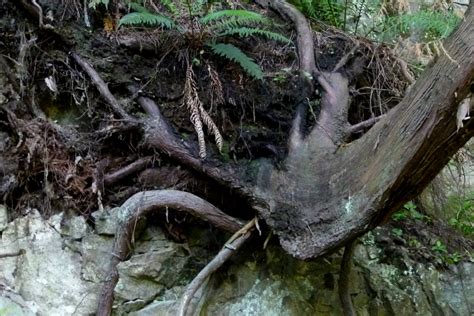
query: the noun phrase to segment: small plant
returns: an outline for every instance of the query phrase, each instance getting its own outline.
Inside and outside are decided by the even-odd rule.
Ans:
[[[408,244],[411,247],[417,249],[421,247],[421,242],[417,239],[412,237],[412,238],[409,239]]]
[[[240,65],[245,72],[254,78],[259,80],[263,79],[263,72],[258,64],[238,47],[230,43],[222,43],[222,41],[229,37],[236,36],[242,38],[246,38],[254,36],[262,37],[272,40],[285,43],[290,43],[291,41],[280,33],[274,32],[269,30],[270,21],[259,13],[247,10],[219,10],[211,12],[210,8],[204,6],[204,2],[197,1],[192,4],[186,3],[188,14],[188,23],[175,23],[172,18],[166,16],[161,14],[151,13],[145,8],[135,3],[130,3],[130,8],[135,11],[124,16],[119,20],[119,25],[127,25],[134,26],[139,25],[158,26],[168,28],[175,28],[188,39],[193,47],[197,50],[206,50]]]
[[[199,96],[193,67],[206,66],[209,76],[212,94],[211,101],[220,104],[224,102],[224,95],[221,81],[218,74],[211,65],[206,53],[222,57],[237,64],[249,75],[255,79],[262,80],[264,76],[262,69],[255,61],[239,48],[228,41],[232,37],[248,38],[256,36],[280,42],[288,43],[291,41],[281,34],[269,30],[270,21],[259,13],[247,10],[233,10],[225,9],[212,11],[212,1],[177,1],[175,7],[171,1],[162,1],[162,3],[170,12],[171,17],[164,14],[151,12],[146,8],[134,2],[129,3],[130,9],[134,11],[122,17],[119,22],[119,26],[133,26],[142,25],[177,30],[180,37],[188,43],[188,48],[186,56],[187,64],[183,103],[190,113],[190,118],[198,137],[200,158],[206,158],[206,148],[204,134],[204,127],[214,136],[217,147],[222,153],[223,138],[218,128],[204,107]]]
[[[432,247],[431,250],[439,254],[443,254],[447,253],[447,248],[445,244],[442,241],[438,240],[437,240]]]
[[[401,210],[397,212],[392,215],[392,219],[396,221],[402,221],[407,219],[408,217],[408,212],[404,209]]]
[[[340,28],[344,26],[344,15],[347,14],[347,7],[351,5],[346,2],[347,6],[337,1],[325,0],[293,0],[289,2],[296,6],[300,11],[308,17],[316,20],[321,21],[336,27],[340,27]]]
[[[428,222],[428,223],[432,221],[430,217],[418,212],[416,205],[412,202],[410,201],[403,206],[402,210],[401,210],[397,212],[392,215],[392,219],[396,221],[402,221],[408,219],[418,220]]]
[[[393,228],[391,231],[391,232],[393,236],[401,238],[403,235],[403,230],[399,228]]]
[[[446,256],[445,255],[445,260],[447,264],[456,264],[460,262],[463,258],[463,256],[457,252],[455,252],[450,254]]]
[[[456,197],[451,197],[449,203],[455,206],[457,210],[456,215],[449,219],[449,224],[462,233],[467,236],[471,236],[474,235],[474,199],[470,198]]]

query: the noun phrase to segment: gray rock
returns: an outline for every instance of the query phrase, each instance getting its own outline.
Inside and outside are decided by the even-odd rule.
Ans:
[[[98,283],[103,281],[108,271],[111,253],[114,241],[113,237],[91,234],[90,234],[82,239],[81,247],[82,261],[82,278],[87,281]]]
[[[10,315],[21,316],[32,316],[37,314],[34,311],[27,307],[27,303],[23,301],[23,300],[19,295],[15,295],[4,293],[0,293],[0,315],[4,315],[6,316]]]
[[[5,205],[0,204],[0,232],[1,232],[7,227],[8,221],[8,214],[7,209]]]
[[[116,302],[120,304],[127,302],[136,301],[138,298],[150,303],[156,297],[163,294],[167,288],[171,288],[177,284],[181,277],[180,274],[189,259],[187,251],[183,246],[167,240],[160,228],[152,227],[145,230],[144,239],[137,244],[134,255],[128,260],[123,262],[118,265],[119,277],[119,281],[115,289]],[[122,306],[118,309],[119,313],[130,312],[129,308],[125,311]],[[133,310],[139,310],[142,306]]]
[[[87,233],[89,229],[89,227],[86,222],[85,218],[82,216],[75,216],[77,217],[73,217],[66,221],[65,226],[64,224],[61,228],[61,233],[64,235],[76,240],[81,239],[86,236]]]
[[[177,314],[178,308],[177,301],[155,301],[144,308],[135,312],[132,312],[128,315],[133,316],[173,316]]]
[[[95,229],[97,234],[104,235],[108,235],[110,236],[115,235],[117,229],[120,222],[118,216],[117,216],[121,208],[117,208],[107,209],[100,211],[101,210],[92,213],[92,217],[94,218],[95,222]]]
[[[63,246],[62,236],[53,228],[51,223],[43,219],[37,210],[32,210],[27,216],[19,218],[9,224],[2,234],[0,242],[0,248],[6,252],[14,252],[24,248],[27,253],[18,257],[2,258],[0,273],[0,279],[4,285],[11,288],[27,301],[32,301],[38,309],[38,313],[42,315],[65,315],[94,313],[98,290],[98,286],[81,279],[81,259],[78,254]]]

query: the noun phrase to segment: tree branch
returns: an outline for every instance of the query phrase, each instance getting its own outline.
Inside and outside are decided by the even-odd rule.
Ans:
[[[236,232],[243,226],[242,222],[224,213],[214,206],[206,201],[190,193],[173,190],[159,190],[155,191],[146,191],[138,193],[129,198],[120,208],[119,218],[123,219],[117,231],[111,256],[109,266],[109,271],[102,288],[96,315],[105,316],[111,313],[113,301],[113,292],[118,280],[118,274],[117,265],[128,257],[132,250],[132,241],[136,224],[140,217],[147,216],[153,211],[158,209],[169,208],[179,211],[184,211],[200,218],[223,230],[231,232]]]
[[[363,130],[364,129],[369,127],[373,125],[386,116],[386,114],[385,114],[375,117],[369,119],[356,124],[352,125],[347,128],[347,133],[350,134],[354,134]]]

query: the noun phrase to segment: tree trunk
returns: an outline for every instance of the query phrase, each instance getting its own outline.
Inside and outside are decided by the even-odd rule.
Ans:
[[[472,119],[458,132],[456,128],[457,105],[468,95],[474,73],[474,11],[471,6],[466,13],[464,21],[443,45],[446,51],[417,81],[402,101],[361,138],[346,145],[340,145],[338,136],[346,126],[340,123],[342,117],[347,114],[347,79],[341,73],[315,74],[328,82],[330,90],[323,95],[321,115],[312,132],[287,158],[285,170],[274,170],[268,175],[262,177],[260,193],[269,201],[270,207],[261,214],[277,234],[284,249],[294,256],[304,259],[320,256],[342,245],[376,226],[407,201],[416,196],[444,166],[452,155],[471,138],[474,132]]]

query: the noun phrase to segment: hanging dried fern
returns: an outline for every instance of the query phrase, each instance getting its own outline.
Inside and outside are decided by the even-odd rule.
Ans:
[[[225,102],[224,97],[223,86],[219,76],[216,70],[209,64],[207,64],[207,67],[210,79],[211,95],[211,109],[214,104],[222,104]]]
[[[199,155],[202,159],[206,157],[206,151],[205,138],[203,129],[203,125],[206,125],[210,133],[214,135],[215,141],[220,152],[222,149],[223,139],[216,125],[210,116],[204,108],[197,92],[196,82],[194,78],[195,76],[191,65],[189,65],[186,74],[186,80],[184,90],[184,104],[191,113],[190,119],[197,133],[199,146]]]

